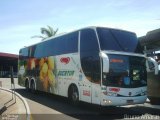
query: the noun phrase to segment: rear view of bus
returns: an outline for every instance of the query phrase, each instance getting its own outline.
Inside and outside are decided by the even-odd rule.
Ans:
[[[135,34],[130,32],[120,30],[101,28],[97,28],[97,32],[99,40],[100,47],[101,49],[101,53],[100,55],[102,59],[102,84],[101,89],[103,94],[102,95],[101,104],[104,105],[113,105],[115,106],[120,105],[135,104],[144,103],[146,100],[147,88],[146,89],[147,83],[146,61],[146,60],[142,52],[142,50]]]

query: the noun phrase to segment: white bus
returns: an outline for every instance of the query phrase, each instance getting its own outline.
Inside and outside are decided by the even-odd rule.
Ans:
[[[43,91],[62,96],[67,97],[74,103],[77,103],[78,101],[82,101],[103,106],[119,106],[123,105],[144,103],[147,97],[146,94],[147,89],[146,64],[146,57],[142,54],[142,50],[135,34],[127,31],[115,29],[100,27],[90,27],[82,29],[76,31],[55,37],[48,38],[48,40],[39,43],[31,46],[20,49],[19,56],[19,84],[26,87],[27,89]]]

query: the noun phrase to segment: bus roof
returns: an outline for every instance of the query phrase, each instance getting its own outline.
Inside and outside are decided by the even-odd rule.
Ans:
[[[152,31],[147,32],[147,34],[145,36],[139,37],[140,42],[142,46],[146,46],[146,49],[151,51],[155,51],[160,50],[160,28]]]
[[[97,26],[88,26],[90,27],[86,27],[76,30],[66,33],[62,34],[59,34],[55,36],[50,37],[44,40],[34,44],[27,46],[26,46],[22,48],[21,49],[33,46],[33,45],[37,45],[38,44],[52,39],[65,35],[78,31],[85,29],[90,29],[103,28],[117,30],[127,32],[135,34],[136,33],[125,30],[116,28],[103,27]]]

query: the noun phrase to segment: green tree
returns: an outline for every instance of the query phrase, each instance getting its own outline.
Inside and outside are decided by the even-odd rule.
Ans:
[[[55,31],[52,27],[51,28],[48,24],[47,28],[42,27],[41,29],[40,27],[40,31],[42,35],[37,35],[30,37],[33,38],[42,38],[42,41],[48,38],[56,35],[58,31],[58,27]]]

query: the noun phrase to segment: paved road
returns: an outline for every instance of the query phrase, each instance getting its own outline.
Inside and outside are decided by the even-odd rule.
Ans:
[[[160,120],[160,106],[155,106],[151,105],[148,103],[137,105],[133,105],[122,107],[106,107],[102,108],[98,106],[88,104],[84,103],[80,103],[80,104],[81,105],[77,106],[70,105],[69,101],[65,98],[51,95],[42,93],[39,93],[35,94],[27,92],[25,89],[17,89],[16,91],[26,98],[30,107],[33,119],[36,120],[44,118],[44,119],[51,120],[55,119],[56,120],[62,120],[83,119],[93,119],[91,120],[98,119],[108,119],[106,118],[115,119],[123,119],[126,117],[131,117],[137,115],[136,117],[140,116],[143,117],[147,115],[154,115],[149,117],[159,118]]]
[[[95,118],[96,120],[103,119],[122,119],[134,117],[139,117],[146,119],[160,119],[160,106],[156,105],[157,106],[150,105],[150,103],[148,103],[137,105],[133,105],[122,107],[106,107],[102,108],[98,106],[82,103],[81,102],[79,106],[76,106],[70,105],[69,101],[65,98],[51,95],[50,94],[46,94],[39,92],[36,94],[31,93],[25,90],[24,88],[17,85],[16,86],[16,91],[24,97],[27,101],[29,105],[32,115],[32,119],[35,120],[65,120],[88,119],[94,120]]]

